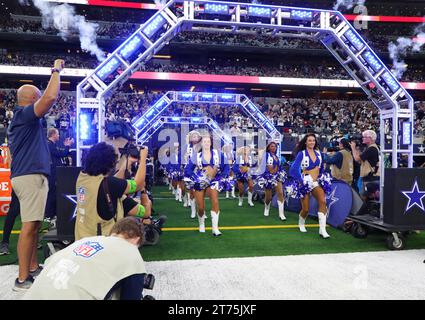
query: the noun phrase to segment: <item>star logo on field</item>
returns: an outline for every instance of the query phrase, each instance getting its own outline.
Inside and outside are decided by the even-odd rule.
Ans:
[[[418,149],[419,149],[419,153],[425,153],[425,147],[422,145],[420,145]]]
[[[420,191],[418,185],[417,181],[415,178],[415,182],[412,188],[412,190],[401,191],[402,194],[409,199],[409,201],[406,207],[404,214],[413,207],[416,206],[420,209],[425,213],[425,208],[423,204],[422,200],[425,196],[425,191],[423,192]]]

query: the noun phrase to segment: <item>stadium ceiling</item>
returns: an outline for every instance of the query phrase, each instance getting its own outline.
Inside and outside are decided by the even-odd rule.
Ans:
[[[307,37],[321,42],[359,85],[369,98],[380,110],[380,127],[385,128],[384,124],[389,122],[392,132],[392,149],[385,150],[385,137],[383,129],[380,134],[381,152],[392,154],[392,167],[398,166],[397,155],[406,152],[409,156],[409,167],[413,166],[413,99],[366,42],[342,14],[338,11],[267,5],[198,0],[198,1],[171,0],[163,8],[159,10],[110,55],[77,86],[77,130],[79,126],[79,115],[83,109],[91,108],[96,110],[99,123],[98,141],[102,140],[104,136],[105,110],[105,99],[127,81],[131,75],[163,48],[174,37],[180,32],[212,30],[218,33],[242,33],[247,30],[256,31],[259,35],[270,36],[274,35]],[[81,140],[77,134],[77,164],[81,165]],[[384,166],[381,167],[383,177]],[[400,135],[400,128],[404,129]]]

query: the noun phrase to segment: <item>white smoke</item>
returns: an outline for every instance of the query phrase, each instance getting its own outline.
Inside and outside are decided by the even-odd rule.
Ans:
[[[336,10],[340,10],[340,6],[341,7],[344,9],[348,10],[352,8],[357,5],[364,5],[364,4],[366,0],[337,0],[337,1],[334,5],[333,9]]]
[[[34,5],[40,12],[42,16],[42,25],[44,29],[52,26],[59,31],[59,35],[66,41],[71,34],[78,34],[80,41],[81,49],[88,52],[92,55],[95,55],[99,61],[103,61],[105,58],[104,52],[97,46],[96,39],[96,32],[98,25],[93,23],[87,22],[83,16],[75,14],[75,9],[67,4],[58,5],[42,0],[32,0]],[[28,0],[19,0],[20,5],[28,5]]]
[[[408,51],[419,52],[425,44],[425,23],[415,28],[413,38],[400,37],[396,41],[396,43],[392,42],[388,44],[389,55],[393,62],[393,66],[392,70],[395,76],[400,79],[406,70],[407,66],[404,59]]]
[[[155,5],[161,7],[165,6],[167,2],[167,0],[154,0]]]

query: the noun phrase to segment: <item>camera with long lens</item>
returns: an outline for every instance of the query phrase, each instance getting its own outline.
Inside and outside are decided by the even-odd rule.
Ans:
[[[152,220],[150,224],[145,224],[144,227],[144,238],[143,245],[145,246],[149,246],[156,245],[159,241],[160,236],[162,233],[162,228],[166,221],[167,217],[163,215],[157,218],[159,219],[147,218]]]
[[[129,156],[138,159],[140,159],[140,150],[144,148],[143,146],[141,147],[139,147],[134,144],[129,142],[123,148],[119,148],[119,151],[122,156]]]
[[[362,146],[363,144],[363,138],[362,134],[353,134],[348,136],[348,140],[351,142],[353,142],[357,145],[355,146]]]
[[[329,142],[326,147],[327,148],[327,152],[336,152],[340,150],[339,145],[339,140],[338,142],[339,137],[333,137]]]

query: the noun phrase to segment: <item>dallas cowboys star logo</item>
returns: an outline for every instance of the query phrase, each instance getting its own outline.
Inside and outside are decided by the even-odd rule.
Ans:
[[[422,145],[421,145],[417,148],[419,149],[419,153],[425,153],[425,147]]]
[[[77,195],[73,194],[69,194],[69,195],[64,194],[65,198],[66,198],[72,202],[72,203],[76,205],[75,206],[74,212],[70,220],[74,220],[72,219],[76,218],[77,212]]]
[[[410,209],[415,206],[419,207],[425,214],[425,208],[421,199],[425,197],[425,192],[420,191],[418,186],[417,179],[415,179],[415,182],[413,186],[412,190],[401,191],[401,193],[409,199],[409,201],[406,207],[404,214]]]
[[[339,198],[335,197],[335,193],[337,189],[336,186],[335,188],[331,193],[330,195],[325,198],[328,200],[330,199],[330,202],[328,206],[328,213],[330,210],[332,205],[338,201],[339,201]]]

